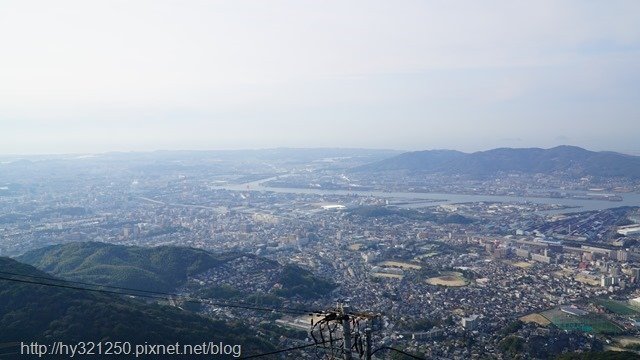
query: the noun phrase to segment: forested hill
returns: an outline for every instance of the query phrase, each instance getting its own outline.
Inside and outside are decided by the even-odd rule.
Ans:
[[[200,249],[167,246],[147,248],[143,247],[115,245],[97,242],[81,242],[59,245],[55,245],[31,251],[17,258],[41,270],[68,280],[76,280],[105,285],[128,287],[144,290],[170,292],[185,282],[188,276],[203,272],[218,265],[224,260],[222,256],[218,256]]]
[[[435,150],[408,152],[383,160],[355,168],[354,171],[363,172],[399,171],[438,173],[449,175],[458,175],[487,176],[502,172],[561,174],[576,176],[615,177],[640,178],[640,157],[611,152],[595,152],[572,146],[560,146],[549,149],[531,148],[501,148],[485,151],[470,153],[448,150]]]
[[[85,341],[128,341],[133,343],[168,344],[177,342],[196,344],[212,340],[243,345],[243,353],[256,353],[272,349],[271,345],[257,338],[245,326],[212,320],[173,307],[149,304],[115,295],[95,293],[86,291],[4,280],[0,280],[0,344],[37,341],[47,342],[60,341],[70,342]],[[0,257],[0,277],[19,279],[43,283],[65,284],[64,282],[49,280],[54,278],[30,266],[12,259]],[[9,275],[5,273],[18,273],[31,277],[18,277]],[[4,347],[0,354],[10,348]]]
[[[173,246],[149,247],[125,246],[94,242],[80,242],[60,245],[55,245],[28,252],[17,259],[41,270],[64,279],[103,285],[115,286],[154,291],[171,292],[186,284],[188,278],[208,271],[217,274],[226,272],[238,275],[247,271],[247,267],[238,263],[241,258],[251,265],[252,271],[263,273],[270,272],[269,280],[273,284],[261,284],[270,288],[277,283],[280,288],[273,295],[286,298],[298,297],[305,298],[315,298],[323,296],[335,288],[333,283],[315,276],[309,271],[294,264],[283,265],[275,261],[240,252],[214,253],[199,249]],[[239,298],[254,295],[242,281],[251,282],[251,272],[247,274],[234,284],[234,290]],[[207,296],[218,297],[215,291],[207,291]]]

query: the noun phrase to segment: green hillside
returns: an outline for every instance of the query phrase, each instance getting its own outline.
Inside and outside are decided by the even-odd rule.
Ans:
[[[253,336],[249,329],[239,324],[231,324],[202,317],[173,307],[148,304],[116,295],[101,294],[78,290],[0,280],[0,344],[24,341],[40,341],[44,342],[61,341],[69,342],[86,341],[128,341],[132,343],[169,344],[177,342],[195,344],[207,341],[221,341],[228,344],[243,344],[243,354],[260,352],[272,349],[271,345]],[[43,277],[50,276],[30,266],[8,258],[0,258],[0,271]],[[42,279],[37,282],[52,282]]]
[[[322,296],[334,289],[335,285],[325,280],[317,278],[310,272],[295,265],[282,265],[275,261],[249,254],[235,252],[216,254],[199,249],[172,246],[152,247],[125,246],[94,242],[78,242],[51,246],[29,252],[19,257],[19,260],[55,276],[68,280],[79,281],[103,285],[123,287],[154,291],[173,292],[179,287],[186,284],[188,277],[210,271],[226,271],[236,274],[244,274],[243,279],[250,279],[253,273],[242,267],[236,268],[233,259],[248,258],[254,268],[254,272],[268,271],[273,274],[271,281],[281,284],[282,288],[272,295],[285,298],[299,297],[305,299]],[[232,299],[246,299],[255,294],[247,291],[240,283],[235,283],[232,289],[216,286],[212,289],[198,289],[197,293],[201,296]],[[232,290],[235,296],[228,296],[225,290]]]
[[[279,282],[282,284],[282,288],[276,292],[276,295],[287,297],[299,296],[302,298],[313,298],[321,294],[327,293],[334,289],[336,285],[326,280],[316,278],[310,271],[298,267],[294,265],[285,265],[282,269],[278,278]]]
[[[68,280],[76,280],[105,285],[128,287],[145,290],[170,292],[185,282],[188,276],[203,272],[220,264],[222,260],[213,254],[199,249],[166,246],[151,248],[115,245],[96,242],[84,242],[52,246],[28,252],[17,259],[33,266],[43,271]]]

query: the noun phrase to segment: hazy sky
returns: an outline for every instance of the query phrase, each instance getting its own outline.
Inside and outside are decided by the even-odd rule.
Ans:
[[[274,147],[362,147],[408,149],[450,148],[468,151],[504,146],[519,147],[573,144],[597,150],[612,150],[640,154],[640,1],[542,1],[401,1],[298,0],[160,1],[63,1],[0,0],[0,153],[55,153],[124,150],[257,148]]]

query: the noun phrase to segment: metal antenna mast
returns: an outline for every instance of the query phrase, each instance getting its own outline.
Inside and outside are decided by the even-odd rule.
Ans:
[[[372,349],[371,340],[372,330],[374,325],[373,321],[380,315],[368,313],[358,313],[352,312],[350,306],[346,304],[339,303],[335,310],[330,310],[323,313],[316,314],[320,319],[314,322],[314,319],[311,320],[311,336],[320,349],[330,350],[332,359],[339,357],[345,360],[364,359],[371,359]],[[342,336],[337,338],[336,334],[339,330]]]

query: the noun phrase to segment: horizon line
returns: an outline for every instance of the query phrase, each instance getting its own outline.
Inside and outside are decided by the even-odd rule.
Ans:
[[[624,152],[612,150],[593,150],[577,145],[564,144],[548,147],[538,147],[534,146],[526,147],[507,147],[503,146],[473,151],[464,151],[453,148],[436,148],[413,150],[406,150],[389,148],[345,147],[288,147],[284,146],[278,147],[252,148],[241,148],[235,149],[231,148],[215,149],[170,149],[162,148],[150,150],[115,150],[92,152],[60,152],[24,154],[14,153],[0,153],[0,157],[39,157],[60,156],[64,157],[69,156],[96,156],[114,154],[146,154],[166,152],[172,152],[176,153],[181,152],[203,153],[210,152],[252,152],[282,150],[330,150],[363,151],[384,151],[404,153],[427,151],[457,151],[468,154],[499,149],[538,149],[547,150],[560,147],[571,147],[596,152],[613,152],[626,155],[636,156],[640,156],[640,150],[628,150]]]

